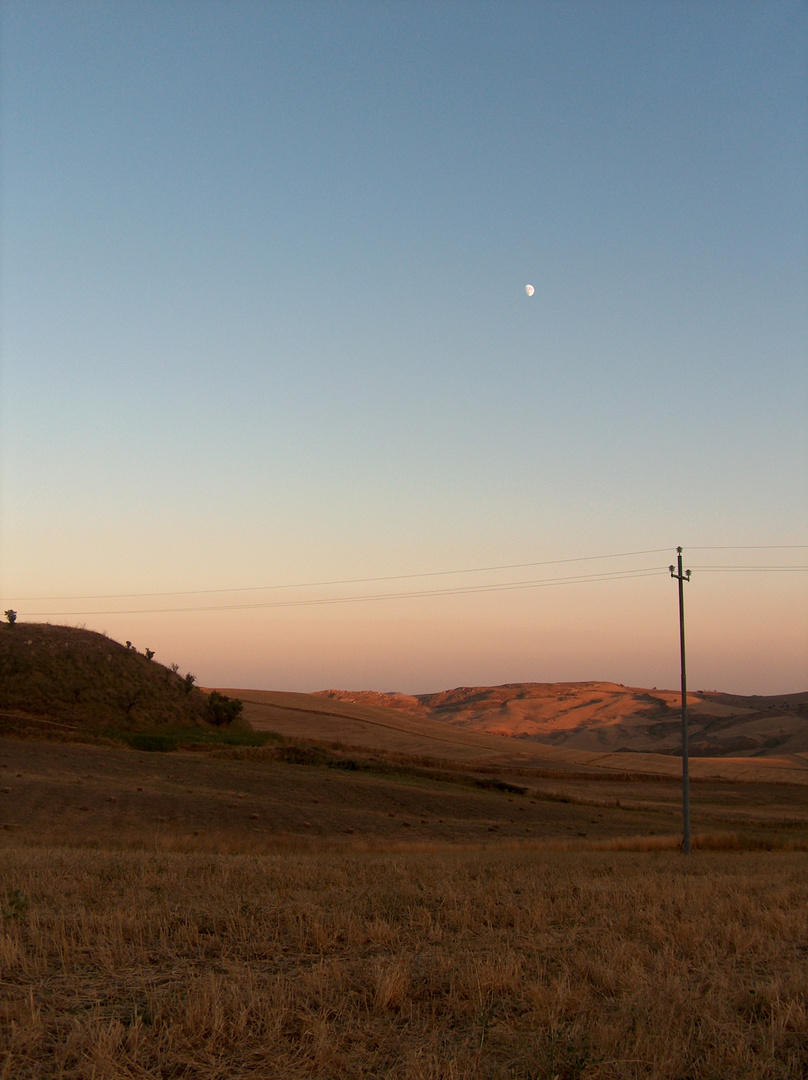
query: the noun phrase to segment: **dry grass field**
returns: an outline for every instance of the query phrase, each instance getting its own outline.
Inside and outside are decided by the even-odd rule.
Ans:
[[[270,1078],[506,1078],[616,1080],[620,1078],[803,1078],[808,1071],[808,819],[804,784],[694,781],[694,854],[688,861],[678,852],[679,788],[672,778],[615,773],[607,775],[435,761],[303,742],[204,752],[146,753],[110,746],[3,739],[0,753],[0,1080],[88,1080]]]
[[[222,732],[206,719],[207,699],[158,662],[87,632],[55,627],[0,642],[0,1080],[371,1080],[639,1080],[803,1080],[808,1071],[808,761],[797,745],[770,747],[761,756],[696,758],[691,762],[693,856],[681,855],[679,762],[672,754],[601,752],[497,736],[369,701],[263,691],[244,692],[244,722]]]
[[[351,749],[338,750],[303,741],[252,748],[201,752],[147,753],[111,746],[0,739],[0,845],[46,842],[112,848],[268,852],[288,843],[359,843],[383,849],[433,843],[472,846],[506,843],[520,847],[677,846],[681,828],[680,782],[674,777],[621,773],[594,774],[481,764],[477,766]],[[808,801],[804,784],[694,779],[691,788],[693,829],[697,846],[808,850]]]
[[[301,851],[291,844],[273,854],[219,854],[7,846],[2,852],[0,1077],[9,1080],[161,1078],[407,1078],[411,1080],[512,1080],[742,1078],[803,1079],[808,1072],[808,867],[804,854],[702,853],[688,861],[674,853],[478,851],[444,845],[422,852],[375,853],[328,845]]]

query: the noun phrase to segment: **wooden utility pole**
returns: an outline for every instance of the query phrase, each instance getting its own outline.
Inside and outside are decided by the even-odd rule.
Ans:
[[[689,569],[683,573],[682,566],[682,547],[677,547],[677,567],[671,564],[669,568],[672,578],[678,579],[680,636],[681,680],[682,747],[682,789],[683,835],[683,853],[690,856],[690,808],[689,785],[687,703],[685,645],[684,610],[683,583],[690,580],[691,573]]]

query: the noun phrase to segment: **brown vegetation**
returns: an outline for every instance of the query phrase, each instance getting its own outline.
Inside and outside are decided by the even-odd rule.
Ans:
[[[99,633],[77,628],[33,623],[0,625],[0,729],[5,735],[73,741],[120,739],[153,747],[162,740],[174,746],[180,741],[212,735],[215,728],[225,726],[245,732],[250,727],[238,721],[241,703],[218,694],[207,694],[194,686],[194,674],[180,675],[176,664],[168,667],[154,660],[154,651],[146,648],[142,654],[129,642],[124,646]]]
[[[701,855],[690,864],[673,854],[565,854],[454,850],[390,855],[322,849],[251,856],[7,848],[3,853],[0,1011],[0,1077],[18,1080],[113,1080],[162,1076],[212,1080],[277,1077],[537,1080],[715,1077],[802,1079],[808,1069],[808,867],[801,856]]]
[[[350,836],[369,845],[455,844],[461,846],[491,844],[589,846],[637,837],[675,847],[680,831],[680,787],[677,779],[613,773],[602,776],[482,765],[474,768],[441,761],[287,741],[260,748],[174,753],[143,753],[112,747],[0,739],[0,837],[36,844],[43,841],[117,847],[167,845],[188,849],[271,851],[279,843],[318,840],[340,843]],[[803,785],[778,783],[693,780],[692,817],[694,833],[733,835],[746,848],[808,848],[808,806]]]
[[[51,735],[80,737],[89,732],[100,732],[111,726],[134,731],[167,724],[174,727],[203,725],[208,698],[173,670],[157,662],[128,644],[124,646],[101,634],[83,629],[34,623],[18,623],[13,627],[0,624],[0,708],[5,729],[26,733],[51,727]]]
[[[393,705],[309,695],[248,692],[245,713],[263,733],[254,746],[224,746],[195,735],[180,752],[137,752],[104,738],[100,712],[136,671],[182,701],[198,693],[177,674],[100,636],[68,631],[68,646],[50,647],[63,628],[44,628],[39,661],[33,637],[18,625],[21,637],[0,653],[17,696],[0,717],[0,1080],[221,1080],[225,1078],[467,1080],[798,1079],[808,1072],[808,767],[799,754],[763,759],[702,759],[692,762],[693,857],[679,853],[680,792],[676,759],[658,754],[602,754],[461,729]],[[144,694],[133,731],[180,730],[167,698]],[[152,751],[176,744],[153,739]]]

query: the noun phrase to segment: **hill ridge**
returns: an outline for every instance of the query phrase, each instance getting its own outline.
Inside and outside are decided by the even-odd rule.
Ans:
[[[681,747],[681,696],[679,691],[629,686],[606,679],[555,683],[524,682],[472,687],[462,686],[427,694],[394,695],[368,691],[325,690],[318,695],[336,701],[389,708],[470,730],[552,745],[589,750],[678,754]],[[808,693],[746,697],[713,691],[688,691],[690,751],[695,756],[767,756],[808,752]]]
[[[147,731],[160,727],[203,728],[209,699],[193,683],[193,676],[181,677],[176,667],[170,669],[155,659],[152,650],[138,651],[128,642],[124,645],[94,630],[48,624],[19,622],[12,626],[0,624],[0,709],[6,734],[10,725],[20,727],[59,725],[71,731],[102,733],[109,729],[131,732]]]

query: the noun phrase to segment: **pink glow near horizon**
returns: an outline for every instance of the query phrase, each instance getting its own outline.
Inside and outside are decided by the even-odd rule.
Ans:
[[[160,615],[95,616],[80,621],[113,637],[156,649],[159,661],[193,671],[200,684],[309,692],[325,688],[391,690],[422,694],[459,685],[488,685],[504,683],[603,680],[631,685],[676,688],[679,682],[678,615],[675,586],[667,578],[594,585],[584,591],[574,588],[316,607]],[[808,688],[808,637],[803,594],[790,582],[766,580],[764,588],[705,574],[689,583],[686,599],[689,686],[748,694],[792,693]]]

